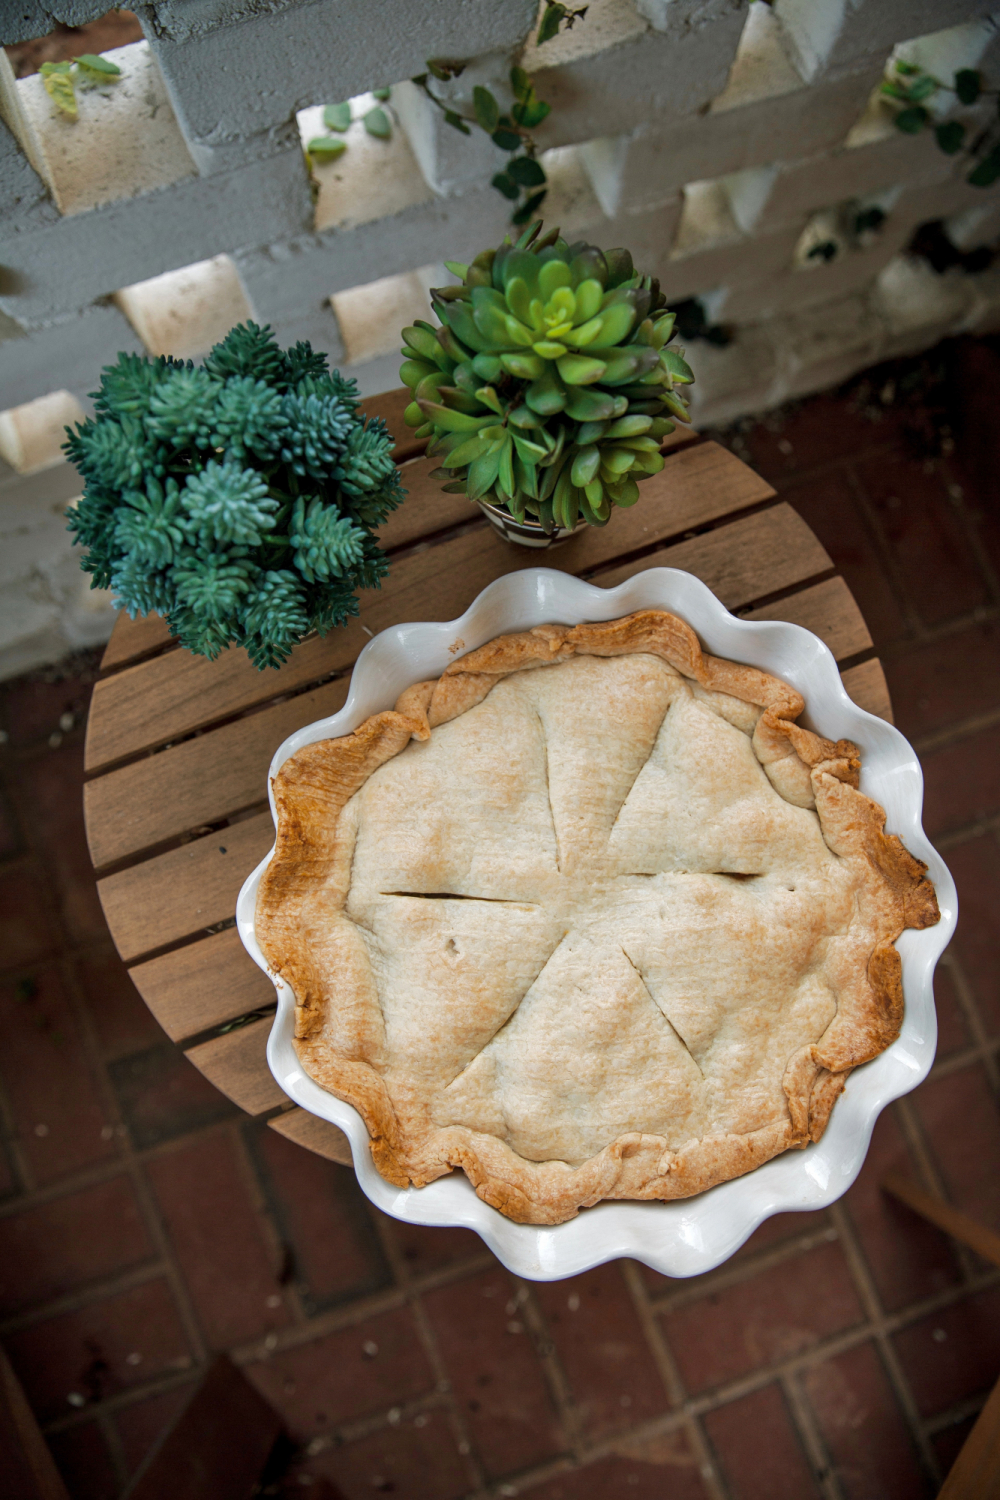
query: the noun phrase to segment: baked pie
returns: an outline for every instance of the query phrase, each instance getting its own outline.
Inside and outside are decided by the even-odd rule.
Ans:
[[[378,1171],[393,1184],[423,1186],[458,1166],[486,1202],[517,1222],[555,1225],[603,1199],[674,1199],[698,1193],[820,1137],[850,1070],[880,1054],[898,1035],[904,1009],[896,937],[940,918],[925,866],[884,830],[885,811],[858,790],[859,750],[797,726],[804,699],[788,684],[751,667],[703,654],[695,633],[675,615],[651,609],[606,624],[548,625],[495,639],[451,664],[438,680],[418,683],[348,736],[307,745],[285,762],[273,783],[278,820],[276,849],[259,888],[255,932],[270,965],[296,995],[296,1050],[306,1073],[364,1117]]]

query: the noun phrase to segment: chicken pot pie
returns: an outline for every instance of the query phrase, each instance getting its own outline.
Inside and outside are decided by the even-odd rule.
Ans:
[[[556,1224],[603,1199],[672,1199],[693,1195],[820,1137],[851,1069],[879,1055],[898,1035],[903,1013],[900,958],[893,945],[903,928],[931,926],[940,916],[925,866],[884,830],[885,811],[858,790],[859,752],[795,725],[805,703],[791,686],[756,669],[703,654],[693,630],[672,614],[650,609],[607,624],[549,625],[498,638],[451,664],[437,681],[418,683],[348,736],[307,745],[285,762],[273,783],[278,819],[276,850],[260,885],[255,928],[262,951],[296,996],[296,1051],[307,1074],[363,1116],[377,1169],[393,1184],[422,1186],[460,1167],[484,1200],[518,1223]]]

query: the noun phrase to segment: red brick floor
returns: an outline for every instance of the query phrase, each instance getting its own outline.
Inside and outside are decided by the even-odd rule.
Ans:
[[[5,742],[0,763],[0,1333],[75,1498],[117,1497],[215,1349],[229,1349],[283,1416],[299,1449],[292,1475],[328,1475],[349,1500],[380,1494],[435,1500],[529,1493],[538,1500],[876,1500],[932,1496],[1000,1369],[1000,1274],[881,1194],[880,1176],[900,1169],[1000,1229],[1000,927],[1000,464],[1000,353],[970,340],[721,435],[802,512],[846,576],[869,622],[890,683],[899,725],[922,754],[927,780],[927,825],[953,867],[964,908],[957,936],[938,973],[942,1044],[930,1079],[881,1117],[861,1179],[830,1211],[771,1219],[724,1268],[688,1282],[671,1282],[626,1261],[559,1284],[532,1286],[511,1278],[472,1234],[402,1226],[370,1208],[349,1171],[313,1156],[235,1111],[165,1039],[140,1002],[111,946],[94,896],[79,806],[88,660],[57,681],[20,679],[0,687]]]

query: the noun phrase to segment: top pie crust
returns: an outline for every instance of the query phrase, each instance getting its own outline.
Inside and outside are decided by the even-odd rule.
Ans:
[[[650,609],[604,625],[548,626],[498,638],[453,663],[437,681],[418,683],[350,735],[305,746],[274,777],[278,843],[257,895],[256,934],[269,963],[296,994],[296,1050],[308,1074],[363,1115],[377,1168],[392,1184],[421,1186],[460,1166],[483,1199],[517,1222],[558,1224],[602,1199],[672,1199],[697,1193],[820,1137],[850,1070],[876,1056],[898,1036],[904,1009],[896,937],[940,918],[925,866],[884,830],[885,811],[858,790],[859,751],[796,726],[805,703],[791,686],[756,669],[704,654],[692,629],[672,614]]]

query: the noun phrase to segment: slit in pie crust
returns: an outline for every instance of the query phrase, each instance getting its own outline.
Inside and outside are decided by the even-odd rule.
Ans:
[[[423,1186],[458,1166],[485,1201],[519,1223],[556,1224],[603,1199],[672,1199],[693,1195],[820,1137],[851,1069],[879,1055],[898,1035],[904,1008],[896,937],[940,918],[925,866],[884,830],[885,811],[858,790],[859,750],[798,727],[804,699],[789,685],[756,669],[704,654],[692,629],[672,614],[650,609],[607,624],[551,625],[497,638],[402,694],[394,710],[371,716],[352,735],[307,745],[286,761],[273,781],[278,820],[276,850],[259,887],[255,926],[262,952],[296,995],[296,1049],[306,1073],[364,1117],[377,1170],[393,1184]]]

